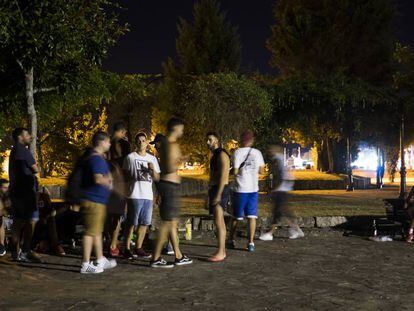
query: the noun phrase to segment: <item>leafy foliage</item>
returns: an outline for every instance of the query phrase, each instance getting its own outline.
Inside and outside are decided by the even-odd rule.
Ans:
[[[271,101],[267,92],[250,79],[244,76],[239,77],[233,73],[218,73],[214,74],[195,76],[187,76],[177,83],[180,88],[180,96],[177,100],[178,105],[171,107],[172,114],[182,117],[187,123],[184,146],[185,151],[193,155],[194,159],[200,161],[204,160],[207,153],[205,142],[205,136],[208,131],[216,131],[221,137],[224,143],[233,139],[237,139],[243,130],[248,129],[256,129],[257,124],[270,114],[271,110]],[[171,93],[168,85],[164,85],[160,91],[160,98],[166,98]],[[160,118],[157,122],[165,121]],[[158,127],[162,126],[158,122]]]

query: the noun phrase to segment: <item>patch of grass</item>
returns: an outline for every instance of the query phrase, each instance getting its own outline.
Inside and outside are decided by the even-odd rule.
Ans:
[[[334,181],[338,180],[342,180],[342,179],[339,175],[323,173],[318,171],[312,170],[306,170],[302,171],[293,171],[293,175],[295,178],[295,180],[334,180]]]
[[[39,182],[41,186],[62,186],[66,185],[67,179],[66,177],[49,177],[45,178],[39,178]]]
[[[347,192],[344,190],[311,190],[291,191],[288,203],[291,207],[297,216],[304,217],[331,216],[380,216],[385,215],[383,199],[397,197],[398,193],[398,188],[390,188],[380,190],[376,189],[366,190],[359,190],[352,192]],[[183,204],[182,213],[190,215],[207,215],[208,211],[204,209],[205,201],[205,196],[196,196],[194,197],[187,197],[183,198]],[[260,195],[259,204],[259,216],[269,216],[272,206],[269,196],[265,195]]]

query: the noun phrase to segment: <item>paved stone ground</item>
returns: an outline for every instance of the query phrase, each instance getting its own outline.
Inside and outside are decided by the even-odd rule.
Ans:
[[[196,260],[194,265],[176,268],[167,271],[150,269],[146,261],[120,261],[118,267],[101,275],[82,275],[78,272],[79,255],[71,255],[64,258],[43,255],[45,264],[19,264],[11,262],[7,255],[0,260],[0,310],[335,310],[413,310],[414,298],[414,246],[399,242],[373,242],[358,236],[344,237],[340,231],[326,230],[311,230],[305,239],[291,241],[280,237],[271,242],[256,242],[256,253],[248,253],[240,249],[228,251],[228,259],[225,263],[211,264],[204,260],[214,250],[212,236],[197,237],[190,242],[182,242],[183,249]],[[244,246],[244,242],[240,240],[239,247]]]

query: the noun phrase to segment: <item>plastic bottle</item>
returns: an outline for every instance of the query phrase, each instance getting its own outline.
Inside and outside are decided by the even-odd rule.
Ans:
[[[185,239],[187,240],[191,240],[192,238],[192,226],[191,219],[189,219],[186,221],[185,228]]]
[[[372,225],[372,230],[373,234],[372,235],[373,237],[377,237],[378,233],[376,224],[376,220],[374,218]]]

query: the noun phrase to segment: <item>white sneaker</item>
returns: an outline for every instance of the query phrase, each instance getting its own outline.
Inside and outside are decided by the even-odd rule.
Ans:
[[[303,232],[300,228],[296,229],[290,228],[288,229],[289,235],[289,239],[295,239],[302,238],[304,237],[304,233]]]
[[[273,233],[271,232],[265,232],[261,234],[259,238],[260,240],[265,241],[272,241],[273,239]]]
[[[82,264],[81,268],[80,273],[85,274],[96,274],[104,272],[103,268],[102,267],[96,266],[91,262],[89,263],[82,263]]]
[[[97,260],[97,266],[103,269],[104,270],[111,269],[117,266],[117,264],[116,260],[112,259],[108,259],[105,257],[100,258],[102,259]]]
[[[301,238],[305,237],[305,235],[303,231],[302,232],[301,228],[298,228],[299,237]]]

